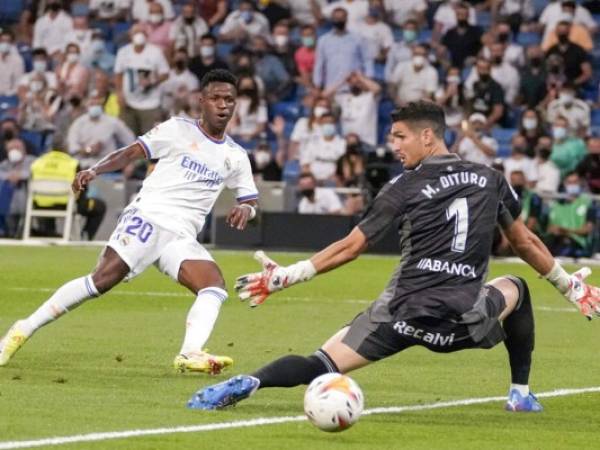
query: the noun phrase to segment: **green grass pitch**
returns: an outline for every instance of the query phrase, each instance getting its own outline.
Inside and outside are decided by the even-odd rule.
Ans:
[[[189,396],[202,386],[224,379],[231,374],[246,373],[286,353],[309,354],[379,294],[396,264],[395,258],[366,256],[345,267],[275,295],[259,308],[250,309],[232,294],[224,306],[208,346],[211,351],[232,356],[236,363],[230,374],[216,377],[174,373],[170,366],[182,339],[185,317],[193,296],[153,268],[130,283],[121,285],[103,298],[94,300],[38,332],[0,373],[0,447],[6,442],[93,433],[217,423],[266,417],[301,415],[304,388],[264,390],[231,410],[212,412],[191,411],[184,407]],[[504,413],[501,402],[363,417],[355,427],[341,434],[324,434],[305,421],[254,427],[67,444],[56,447],[70,449],[284,449],[539,449],[600,448],[600,392],[544,399],[545,412],[537,415],[519,415]],[[460,399],[505,395],[509,381],[508,363],[503,345],[489,351],[475,350],[440,356],[417,347],[352,374],[365,393],[366,408],[423,404]],[[579,314],[567,312],[568,305],[552,288],[525,265],[492,263],[489,277],[511,272],[529,279],[535,305],[537,333],[531,384],[535,391],[600,386],[600,323],[587,321]],[[0,334],[16,320],[29,314],[65,281],[90,272],[99,252],[99,248],[51,247],[40,248],[0,247]],[[231,289],[236,275],[259,269],[249,252],[213,252]],[[273,254],[284,265],[298,259],[299,255]],[[600,277],[595,272],[590,281],[600,284]]]

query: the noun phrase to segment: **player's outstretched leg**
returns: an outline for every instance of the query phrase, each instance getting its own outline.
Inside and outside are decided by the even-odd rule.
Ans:
[[[212,355],[203,350],[205,344],[209,338],[218,317],[221,306],[227,299],[228,294],[224,287],[224,281],[217,265],[213,261],[187,260],[182,263],[179,270],[178,281],[193,292],[197,293],[196,299],[187,316],[185,337],[179,354],[175,358],[173,364],[175,369],[180,372],[202,372],[212,374],[218,374],[233,364],[233,359],[227,356]]]
[[[506,411],[521,412],[541,412],[543,408],[533,393],[529,389],[529,377],[534,347],[534,319],[529,289],[526,281],[518,277],[509,276],[504,277],[518,287],[518,301],[513,311],[503,320],[503,327],[506,334],[505,345],[508,352],[511,371],[511,385],[508,400],[505,407]]]
[[[0,366],[6,365],[11,358],[36,331],[43,326],[57,319],[64,314],[80,305],[87,300],[98,296],[107,291],[123,279],[129,270],[128,266],[120,259],[114,250],[107,248],[102,257],[98,266],[92,275],[88,275],[68,282],[62,286],[30,316],[14,323],[0,342]]]
[[[234,404],[254,394],[258,389],[277,387],[294,387],[300,385],[306,385],[319,376],[328,373],[346,373],[370,363],[342,341],[349,328],[343,328],[325,343],[322,349],[307,357],[296,355],[287,355],[276,360],[258,370],[251,375],[239,375],[221,383],[201,389],[188,402],[188,408],[209,410],[220,409]]]

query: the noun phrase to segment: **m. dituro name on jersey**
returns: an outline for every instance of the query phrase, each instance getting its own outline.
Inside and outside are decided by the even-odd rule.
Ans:
[[[475,185],[484,188],[487,184],[487,178],[472,172],[458,172],[440,176],[439,180],[439,186],[433,187],[428,183],[421,191],[428,199],[431,199],[443,189],[450,187],[461,185]]]
[[[205,183],[210,187],[223,183],[224,179],[218,172],[208,168],[205,164],[190,158],[186,154],[181,161],[181,167],[187,169],[183,177],[191,181],[196,181]]]
[[[474,267],[468,264],[458,263],[451,263],[451,262],[427,258],[422,258],[416,266],[417,269],[433,272],[444,272],[451,275],[461,276],[467,278],[476,278],[475,270]]]

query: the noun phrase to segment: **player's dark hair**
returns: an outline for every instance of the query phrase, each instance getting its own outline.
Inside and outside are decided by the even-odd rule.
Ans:
[[[446,128],[445,116],[442,108],[433,102],[427,101],[419,101],[415,102],[410,102],[405,105],[398,108],[391,113],[392,122],[405,122],[411,128],[415,128],[421,130],[425,128],[431,128],[435,136],[440,139],[443,139]]]
[[[211,40],[215,45],[217,41],[217,40],[215,36],[213,34],[209,33],[204,33],[200,38],[200,40],[207,40],[205,39]]]
[[[233,85],[235,88],[237,85],[237,79],[232,73],[227,70],[223,69],[213,69],[205,74],[201,79],[199,88],[201,91],[211,83],[218,82],[227,83]]]
[[[37,47],[39,48],[34,48],[31,53],[33,57],[41,55],[42,56],[47,57],[48,55],[45,49],[41,47]]]

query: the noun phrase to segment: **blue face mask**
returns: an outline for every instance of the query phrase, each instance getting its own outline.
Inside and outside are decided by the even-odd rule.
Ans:
[[[240,16],[245,23],[249,23],[252,21],[253,17],[253,12],[251,11],[242,11],[240,14]]]
[[[328,138],[334,136],[336,133],[336,126],[330,123],[326,123],[321,126],[321,131],[324,137]]]
[[[92,118],[97,118],[101,116],[103,112],[103,109],[101,105],[93,105],[88,108],[88,115]]]
[[[582,190],[581,186],[577,184],[566,184],[565,187],[565,192],[569,195],[573,196],[577,196],[581,194]]]
[[[315,41],[314,37],[310,36],[304,36],[306,37],[302,37],[302,42],[303,46],[308,47],[310,48],[314,46],[315,42]]]

